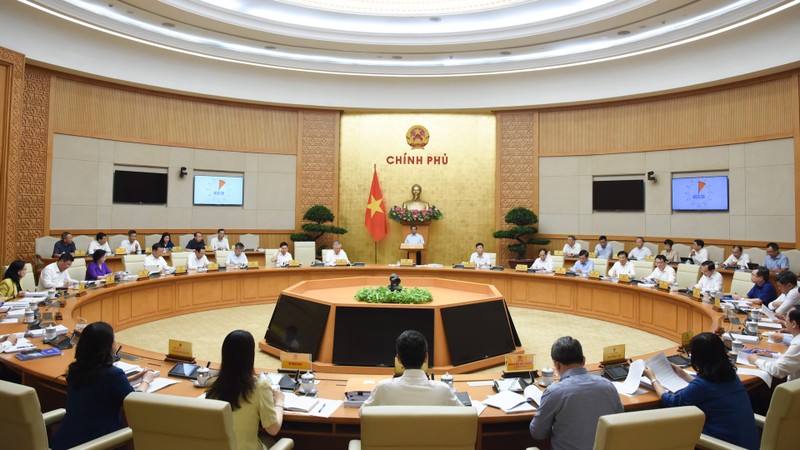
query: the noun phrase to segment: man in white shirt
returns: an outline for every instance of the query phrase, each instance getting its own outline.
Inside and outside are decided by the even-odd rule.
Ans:
[[[211,246],[213,251],[217,251],[220,250],[225,251],[229,251],[230,249],[229,243],[227,237],[225,237],[225,230],[221,228],[217,230],[217,235],[211,239]]]
[[[734,245],[732,248],[732,254],[723,262],[722,266],[727,268],[731,268],[748,269],[748,265],[750,262],[750,258],[748,254],[744,253],[741,245]]]
[[[201,247],[196,249],[195,249],[194,253],[189,254],[187,261],[187,269],[192,270],[196,270],[207,269],[209,262],[205,254],[205,248]]]
[[[563,252],[565,257],[577,257],[581,250],[581,244],[577,243],[575,237],[571,234],[567,239],[567,244],[565,244],[563,248]]]
[[[426,373],[422,369],[423,364],[428,361],[428,346],[426,338],[418,331],[406,330],[396,339],[396,357],[404,368],[403,376],[397,378],[385,380],[376,385],[371,394],[362,407],[393,405],[448,406],[463,406],[455,395],[455,391],[446,384],[440,381],[429,380]]]
[[[226,264],[227,267],[234,267],[245,268],[248,264],[248,260],[246,255],[244,252],[244,244],[240,242],[235,244],[234,251],[228,253]]]
[[[137,239],[137,234],[136,230],[128,230],[128,239],[121,242],[120,247],[124,249],[127,254],[136,254],[141,252],[141,247]]]
[[[800,292],[798,292],[797,277],[794,272],[788,271],[780,274],[776,280],[776,284],[781,295],[776,299],[769,303],[768,307],[773,310],[780,319],[784,319],[787,313],[796,305],[800,299]]]
[[[540,249],[538,254],[539,256],[530,267],[530,269],[538,271],[553,272],[554,270],[554,265],[552,259],[550,258],[546,249]]]
[[[643,237],[637,237],[635,241],[637,246],[629,253],[630,260],[644,260],[648,257],[653,255],[649,248],[644,247],[644,241]]]
[[[277,267],[283,267],[288,266],[289,262],[293,259],[291,253],[288,252],[288,244],[285,242],[281,242],[279,250],[272,256],[271,260],[275,265]]]
[[[606,236],[599,236],[599,242],[595,248],[595,253],[597,258],[607,259],[609,260],[613,258],[613,250],[612,245],[608,244]]]
[[[325,266],[336,266],[336,260],[345,260],[347,265],[351,264],[346,253],[342,248],[341,242],[336,241],[332,245],[333,250],[331,252],[327,252],[323,262]]]
[[[107,234],[99,231],[96,235],[96,239],[89,244],[87,252],[87,255],[92,255],[97,250],[104,250],[108,256],[113,254],[108,243],[108,238]]]
[[[657,282],[660,281],[665,281],[670,284],[674,284],[676,280],[676,273],[674,269],[668,265],[666,256],[660,254],[655,257],[655,270],[647,277]]]
[[[404,243],[409,244],[424,244],[424,237],[418,233],[418,228],[416,225],[412,225],[410,229],[411,233],[405,238]],[[421,266],[422,260],[422,252],[416,250],[416,264]]]
[[[63,253],[59,256],[58,260],[46,266],[42,271],[40,275],[39,284],[39,289],[47,289],[69,287],[72,281],[67,270],[72,264],[75,258],[69,253]]]
[[[693,243],[691,251],[689,255],[694,264],[700,265],[708,260],[708,253],[706,249],[704,249],[704,241],[700,239],[696,239]]]
[[[623,250],[617,253],[617,257],[618,261],[613,264],[612,268],[608,272],[608,277],[618,277],[621,275],[628,275],[632,280],[635,276],[635,268],[633,264],[628,259],[628,253]]]
[[[704,292],[721,292],[723,288],[723,279],[721,274],[715,270],[715,264],[711,261],[706,261],[701,264],[701,271],[703,274],[699,282],[694,286]]]
[[[484,247],[483,243],[478,242],[475,247],[476,251],[471,254],[470,258],[470,262],[475,264],[476,269],[485,268],[489,268],[492,266],[491,261],[488,255],[484,251]]]
[[[171,269],[163,257],[164,245],[160,243],[152,244],[152,250],[151,254],[146,256],[143,263],[144,268],[150,271],[159,270],[162,274]]]

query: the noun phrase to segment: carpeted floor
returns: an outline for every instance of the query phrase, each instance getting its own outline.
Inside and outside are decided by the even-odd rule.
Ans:
[[[626,354],[630,356],[646,353],[674,346],[674,342],[639,330],[598,320],[560,313],[512,307],[510,311],[526,353],[535,353],[535,367],[540,368],[552,365],[548,352],[553,341],[561,336],[569,335],[575,337],[582,343],[587,362],[596,362],[601,359],[603,347],[622,343],[626,344]],[[263,338],[275,304],[253,306],[239,307],[189,314],[167,319],[156,321],[117,332],[117,340],[125,344],[153,351],[167,353],[168,339],[178,339],[192,342],[195,357],[202,360],[220,361],[220,347],[225,336],[232,330],[243,329],[251,332],[257,342]],[[278,367],[279,360],[257,350],[255,366],[261,369],[272,369]]]

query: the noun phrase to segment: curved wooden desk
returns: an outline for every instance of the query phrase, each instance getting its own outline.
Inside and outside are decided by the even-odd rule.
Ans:
[[[395,272],[407,277],[433,277],[493,284],[511,306],[544,309],[602,319],[650,332],[678,342],[681,332],[691,328],[695,332],[716,330],[720,315],[709,306],[681,296],[638,287],[592,280],[523,273],[467,270],[369,266],[353,267],[242,270],[173,276],[121,284],[92,290],[84,297],[66,299],[63,324],[72,330],[76,318],[81,317],[89,321],[106,321],[119,330],[158,319],[198,311],[276,301],[281,291],[301,281],[356,276],[386,277]],[[346,442],[359,434],[358,410],[340,408],[329,419],[287,414],[284,424],[284,434],[296,439],[299,449],[306,443],[322,444],[324,448],[346,448]],[[41,359],[22,363],[8,353],[0,357],[11,369],[20,373],[24,383],[36,387],[44,408],[64,407],[65,401],[65,382],[63,374],[74,353],[70,349],[63,357]],[[527,429],[532,414],[505,415],[492,407],[481,414],[477,448],[524,448],[531,443]],[[346,379],[353,375],[318,374],[320,395],[327,398],[342,398]],[[124,351],[145,358],[137,364],[159,369],[164,375],[172,365],[164,362],[162,354],[125,346]],[[456,382],[457,389],[468,391],[473,398],[483,398],[492,392],[490,387],[467,387],[466,381],[488,379],[487,375],[458,375]],[[621,399],[628,410],[658,407],[659,401],[653,393]],[[176,395],[197,396],[201,391],[184,382],[166,388],[159,392]],[[23,324],[0,325],[0,333],[25,329]],[[748,384],[754,385],[758,382],[747,380]]]

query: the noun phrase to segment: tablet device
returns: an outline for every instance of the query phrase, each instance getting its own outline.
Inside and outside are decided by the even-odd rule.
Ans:
[[[668,361],[680,367],[687,367],[691,365],[691,361],[683,356],[678,354],[679,355],[675,355],[667,357]]]
[[[623,365],[612,366],[604,367],[603,371],[605,376],[610,379],[614,381],[625,380],[627,376],[628,372],[628,368]]]
[[[189,379],[196,380],[197,378],[197,370],[201,367],[195,364],[179,362],[169,371],[168,375],[171,376]]]
[[[465,406],[472,406],[472,403],[470,398],[468,392],[458,392],[457,391],[456,396],[461,403]]]
[[[72,337],[65,334],[61,334],[63,335],[59,335],[52,339],[42,341],[45,343],[62,350],[70,348],[73,346]]]

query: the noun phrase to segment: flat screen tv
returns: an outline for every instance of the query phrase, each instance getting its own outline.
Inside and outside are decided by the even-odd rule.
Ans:
[[[243,206],[243,193],[244,177],[228,175],[224,176],[198,175],[194,175],[193,205],[239,206]]]
[[[506,308],[503,300],[496,300],[453,307],[441,308],[442,319],[453,365],[459,365],[515,351],[515,345],[514,333],[508,317]]]
[[[312,358],[316,359],[321,339],[324,332],[330,310],[330,306],[281,294],[276,305],[265,334],[265,339],[268,344],[285,351],[291,352],[312,354]]]
[[[593,181],[592,200],[592,207],[594,211],[645,211],[645,189],[643,180],[608,180],[606,181]]]
[[[728,176],[710,176],[708,177],[698,177],[672,178],[672,209],[676,211],[729,211],[729,201]]]
[[[114,170],[112,201],[116,204],[167,204],[167,195],[168,177],[166,173],[141,172],[126,170]]]
[[[434,353],[433,329],[434,325],[434,310],[427,308],[406,308],[336,307],[336,327],[334,335],[332,362],[338,365],[350,365],[388,367],[394,367],[394,360],[396,353],[395,341],[404,330],[417,330],[425,336],[429,347],[429,361],[433,361]]]

